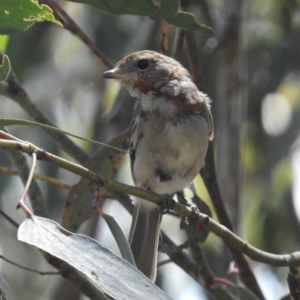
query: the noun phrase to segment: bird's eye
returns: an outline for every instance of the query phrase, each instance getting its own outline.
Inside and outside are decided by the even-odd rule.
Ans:
[[[148,68],[149,64],[149,61],[145,59],[140,59],[142,60],[138,61],[137,65],[140,70],[144,70]]]

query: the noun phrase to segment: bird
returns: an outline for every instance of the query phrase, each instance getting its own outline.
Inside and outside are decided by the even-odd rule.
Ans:
[[[129,148],[131,165],[131,172],[135,185],[141,188],[172,197],[191,183],[200,170],[204,163],[209,141],[213,139],[214,133],[213,120],[210,107],[211,101],[209,97],[198,89],[189,73],[179,62],[168,56],[149,50],[143,50],[129,54],[117,63],[116,67],[103,73],[104,78],[117,80],[136,100],[133,111],[133,116],[130,126]],[[129,242],[138,269],[151,280],[155,281],[157,270],[157,256],[160,233],[160,226],[162,215],[159,206],[148,201],[137,198],[134,202],[133,218],[129,235]]]

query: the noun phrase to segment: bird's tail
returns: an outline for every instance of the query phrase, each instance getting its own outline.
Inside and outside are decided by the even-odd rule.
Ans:
[[[161,219],[161,215],[156,204],[154,208],[144,207],[142,201],[138,201],[134,208],[132,223],[129,236],[129,241],[137,267],[141,272],[151,280],[155,281],[156,277],[156,273],[157,257],[159,237]]]

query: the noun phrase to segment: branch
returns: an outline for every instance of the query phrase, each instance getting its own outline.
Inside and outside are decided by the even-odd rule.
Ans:
[[[26,213],[27,217],[31,217],[33,215],[32,213],[25,204],[24,202],[27,195],[33,179],[34,169],[35,171],[37,161],[37,157],[35,152],[33,152],[32,155],[32,164],[25,186],[23,194],[17,205],[16,209],[22,208],[25,213]]]
[[[45,0],[43,1],[49,5],[52,9],[56,19],[61,23],[62,23],[64,28],[68,30],[76,36],[85,43],[89,49],[97,56],[108,69],[110,69],[114,66],[109,60],[96,46],[90,39],[81,29],[76,23],[67,13],[60,5],[57,1],[53,0]]]
[[[39,216],[46,217],[47,217],[47,213],[45,209],[44,200],[44,198],[40,189],[39,186],[35,180],[32,180],[31,184],[29,188],[28,193],[30,200],[31,205],[35,214]],[[24,185],[25,186],[28,180],[29,175],[30,171],[27,164],[25,157],[19,152],[12,149],[5,149],[7,154],[12,161],[15,165],[18,171],[20,177]]]
[[[192,259],[185,253],[182,251],[181,247],[177,246],[162,230],[161,232],[162,238],[162,242],[159,243],[159,251],[164,253],[169,256],[171,261],[177,265],[189,275],[197,282],[209,291],[213,295],[217,298],[213,299],[232,300],[236,300],[236,298],[229,293],[229,292],[225,290],[223,286],[217,285],[214,284],[214,278],[212,274],[211,274],[209,270],[204,271],[205,272],[207,271],[205,279],[203,275],[203,271],[204,270],[200,270],[198,265],[199,259],[199,255],[197,258],[196,262]],[[199,253],[197,248],[197,250],[197,256]]]
[[[19,228],[19,224],[15,221],[9,216],[1,209],[0,210],[0,214],[10,223],[16,228],[18,229]]]
[[[146,200],[160,206],[165,204],[165,196],[156,194],[155,193],[141,188],[135,187],[112,180],[103,178],[101,175],[91,171],[84,167],[51,154],[36,146],[31,144],[7,140],[0,140],[0,147],[7,149],[12,149],[24,152],[30,155],[35,152],[38,160],[46,161],[83,177],[103,186],[108,189],[129,194]],[[237,236],[224,226],[215,221],[206,215],[199,212],[197,222],[208,227],[208,229],[221,238],[226,243],[237,250],[242,252],[247,255],[252,259],[261,262],[274,266],[294,266],[292,267],[300,266],[300,252],[296,252],[284,255],[277,255],[262,251],[250,245]],[[186,217],[194,217],[195,213],[190,208],[175,202],[172,210]]]
[[[54,185],[58,186],[67,190],[69,190],[72,186],[72,185],[66,182],[59,180],[55,178],[38,174],[35,173],[33,176],[34,178],[48,183]],[[4,174],[17,175],[19,175],[18,171],[17,171],[13,169],[1,166],[0,167],[0,172]]]

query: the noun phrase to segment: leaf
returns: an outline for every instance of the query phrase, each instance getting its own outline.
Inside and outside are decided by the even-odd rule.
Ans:
[[[213,33],[213,29],[210,27],[203,24],[201,24],[197,22],[195,17],[192,13],[179,11],[173,18],[174,19],[167,21],[171,24],[177,27],[181,28],[185,30],[195,31],[203,33]]]
[[[179,5],[179,0],[161,0],[159,8],[150,0],[96,0],[69,0],[72,2],[82,3],[87,4],[100,10],[106,13],[114,14],[119,15],[130,15],[147,16],[151,18],[160,18],[177,27],[187,30],[191,30],[203,33],[212,33],[213,29],[208,26],[201,24],[197,22],[195,16],[191,13],[180,11],[178,11]]]
[[[5,81],[7,78],[10,72],[10,70],[11,68],[9,59],[7,55],[3,55],[2,57],[2,61],[0,61],[0,82]]]
[[[70,2],[84,3],[96,8],[106,13],[114,14],[119,15],[131,15],[148,16],[152,17],[155,16],[156,10],[157,8],[152,1],[148,0],[105,0],[73,0]]]
[[[134,266],[136,266],[134,258],[131,250],[123,231],[118,223],[115,219],[115,218],[107,214],[102,213],[102,216],[104,220],[105,220],[115,239],[118,245],[118,247],[121,253],[122,257],[123,258]]]
[[[181,219],[180,228],[185,230],[188,236],[189,241],[190,240],[197,241],[203,243],[206,239],[209,233],[209,229],[205,226],[201,226],[201,224],[197,223],[195,225],[191,225],[193,224],[187,225],[185,221]],[[207,215],[211,218],[211,211],[207,204],[202,200],[195,194],[193,198],[193,201],[196,205],[200,211],[202,213]]]
[[[177,13],[179,9],[179,0],[161,0],[160,3],[160,5],[157,11],[157,14],[161,16],[164,20],[168,22],[170,20],[174,18]]]
[[[69,230],[73,231],[77,231],[80,225],[91,216],[92,212],[91,204],[93,187],[88,179],[81,178],[79,182],[73,186],[68,194],[64,212],[63,213],[62,225]],[[89,169],[100,174],[107,179],[113,178],[123,158],[125,153],[120,152],[107,148],[101,148],[92,156],[85,166]],[[110,143],[113,146],[127,150],[128,131],[125,131],[114,138]]]
[[[46,5],[39,5],[37,0],[1,0],[0,5],[0,34],[11,34],[28,29],[31,26],[36,22],[49,21],[61,25],[55,18],[52,12],[51,8]]]
[[[6,51],[7,43],[8,45],[9,36],[7,35],[0,35],[0,50],[1,52],[5,52]]]
[[[129,299],[133,300],[152,299],[171,299],[163,292],[138,270],[126,261],[113,253],[95,240],[86,236],[79,234],[74,234],[68,237],[61,232],[65,230],[60,225],[53,221],[48,219],[33,216],[32,218],[27,218],[20,226],[18,232],[18,238],[19,240],[35,246],[66,262],[78,270],[92,281],[99,288],[114,299]]]
[[[0,273],[0,298],[1,300],[5,300],[7,299],[6,297],[6,293],[9,287],[7,282],[3,279],[1,272]]]

